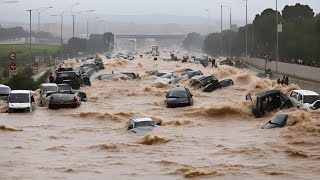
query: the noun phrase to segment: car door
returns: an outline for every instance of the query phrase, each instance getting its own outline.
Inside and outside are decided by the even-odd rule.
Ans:
[[[301,98],[303,98],[301,94],[298,93],[297,104],[298,109],[299,108],[303,106],[303,99]]]
[[[298,102],[297,98],[298,100],[298,93],[297,93],[293,91],[292,91],[289,96],[289,98],[293,105],[297,107]]]

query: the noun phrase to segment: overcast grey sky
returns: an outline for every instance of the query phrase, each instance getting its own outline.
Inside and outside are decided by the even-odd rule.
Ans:
[[[54,6],[54,8],[46,11],[41,17],[43,22],[44,21],[48,20],[50,14],[54,14],[63,10],[70,14],[72,4],[78,2],[81,4],[74,6],[75,11],[80,11],[94,9],[96,14],[128,15],[145,14],[166,14],[182,16],[196,16],[207,17],[209,13],[204,10],[210,8],[212,19],[220,19],[220,4],[232,6],[233,19],[241,20],[245,19],[245,5],[239,2],[242,0],[19,0],[19,2],[14,4],[6,4],[0,3],[0,19],[3,20],[13,21],[28,22],[28,16],[27,9],[34,9],[47,6]],[[256,14],[261,13],[264,9],[269,8],[275,9],[275,0],[248,0],[248,17],[250,21],[253,19]],[[293,5],[296,3],[308,4],[316,13],[320,13],[320,0],[278,0],[278,6],[281,11],[286,4]],[[227,13],[228,9],[224,11]],[[7,1],[5,0],[0,0],[0,1]]]

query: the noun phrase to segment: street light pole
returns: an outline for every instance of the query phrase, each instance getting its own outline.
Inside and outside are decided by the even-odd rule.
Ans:
[[[45,11],[45,10],[53,8],[53,6],[49,6],[51,7],[47,7],[36,9],[38,13],[38,42],[40,45],[40,16],[41,12]],[[40,10],[41,9],[43,10]]]
[[[206,9],[206,11],[208,11],[209,20],[208,18],[209,22],[208,23],[208,30],[209,28],[208,35],[210,35],[211,31],[211,10],[210,9]]]
[[[232,22],[232,10],[231,12],[232,8],[230,6],[230,58],[232,61],[232,28],[231,30]]]
[[[31,67],[32,62],[32,58],[31,55],[32,57],[31,53],[32,55],[31,44],[32,34],[31,29],[32,31],[31,27],[32,19],[32,10],[26,10],[29,11],[30,21],[30,31],[29,38],[30,36],[29,41],[29,62]]]
[[[73,8],[75,5],[79,5],[81,3],[74,3],[76,4],[72,4],[71,8],[72,22],[73,20],[72,27],[73,27],[72,34],[73,34],[72,39],[72,51],[73,59],[75,57],[74,42],[74,37],[75,39],[74,34],[75,34],[74,25],[75,15],[77,15],[73,13]],[[80,13],[79,11],[78,13]]]
[[[248,7],[247,0],[246,1],[246,62],[248,62]]]
[[[277,0],[276,1],[276,11],[277,19],[276,34],[276,73],[278,73],[278,63],[279,59],[278,55],[279,57],[278,52],[278,47],[279,49],[278,45],[279,47],[278,38],[279,40],[278,33],[278,5]]]
[[[223,11],[222,13],[223,9],[223,7],[221,4],[221,41],[220,54],[220,59],[222,56],[222,50],[223,42],[223,38],[222,25],[222,21]]]

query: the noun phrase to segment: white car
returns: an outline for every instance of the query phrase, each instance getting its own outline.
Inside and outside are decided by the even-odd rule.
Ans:
[[[48,101],[47,95],[48,93],[57,92],[58,90],[58,85],[54,83],[44,83],[40,85],[40,98],[41,98],[40,102],[41,106],[45,106],[47,105],[49,100]]]
[[[134,119],[130,119],[128,123],[128,127],[127,130],[129,130],[135,133],[141,132],[145,132],[152,131],[156,124],[151,118],[132,118]]]
[[[165,74],[160,77],[158,77],[156,81],[155,82],[155,83],[164,84],[173,84],[177,82],[176,79],[177,77],[178,79],[178,76],[172,73],[168,73],[166,74]]]
[[[10,92],[8,99],[8,105],[9,113],[16,112],[14,111],[19,111],[32,112],[34,106],[34,102],[35,102],[33,95],[32,97],[32,92],[27,90],[14,90]]]
[[[289,98],[293,105],[294,106],[300,108],[306,109],[310,109],[310,106],[318,100],[320,100],[320,95],[315,92],[308,90],[294,90],[290,92]]]
[[[7,101],[8,99],[9,94],[11,90],[12,89],[8,86],[1,84],[0,85],[0,101]]]

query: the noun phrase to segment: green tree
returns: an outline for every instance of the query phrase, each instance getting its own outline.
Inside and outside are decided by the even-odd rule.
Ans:
[[[191,32],[193,33],[189,33],[183,41],[182,44],[185,49],[189,51],[191,50],[195,50],[202,49],[204,45],[204,38],[199,34],[195,32]]]

